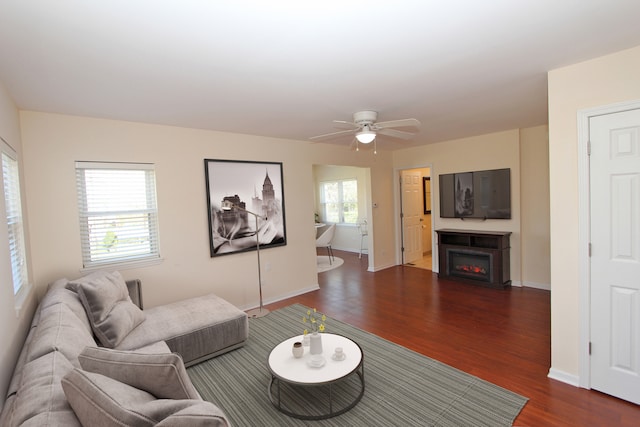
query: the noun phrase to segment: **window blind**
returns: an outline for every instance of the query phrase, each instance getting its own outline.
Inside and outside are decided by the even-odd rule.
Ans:
[[[2,145],[2,170],[5,204],[6,221],[8,226],[9,249],[11,261],[13,288],[14,295],[18,295],[21,289],[26,288],[28,281],[28,273],[27,269],[22,209],[20,190],[18,162],[15,152],[3,143]]]
[[[159,259],[158,217],[156,199],[155,171],[152,164],[114,163],[76,162],[76,174],[83,264],[85,268],[114,264]]]
[[[323,211],[323,220],[328,222],[337,223],[347,223],[356,224],[358,216],[358,199],[357,180],[339,180],[341,181],[322,182],[320,185],[320,201]]]

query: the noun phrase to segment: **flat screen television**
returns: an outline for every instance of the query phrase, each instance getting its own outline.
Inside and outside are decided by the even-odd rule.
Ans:
[[[441,218],[511,219],[511,200],[510,169],[501,169],[445,174],[439,175],[440,213]]]

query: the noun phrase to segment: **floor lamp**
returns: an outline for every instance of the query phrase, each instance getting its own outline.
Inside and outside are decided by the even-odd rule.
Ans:
[[[257,318],[267,315],[270,311],[263,307],[262,282],[261,275],[260,250],[258,227],[258,218],[262,218],[266,220],[266,218],[247,210],[228,200],[224,200],[222,203],[222,210],[227,211],[234,209],[245,212],[255,217],[255,225],[256,247],[258,266],[259,297],[259,308],[254,309],[247,311],[248,317]]]

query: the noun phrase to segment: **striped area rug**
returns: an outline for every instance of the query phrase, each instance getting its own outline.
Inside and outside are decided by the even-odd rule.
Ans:
[[[327,318],[327,332],[348,336],[363,348],[366,389],[361,401],[352,409],[341,415],[322,421],[303,421],[283,415],[270,403],[267,392],[270,377],[267,366],[267,357],[272,348],[284,339],[301,333],[302,327],[301,319],[308,307],[296,304],[275,311],[262,318],[249,319],[250,337],[244,347],[189,368],[187,372],[203,399],[210,401],[222,408],[234,426],[373,426],[510,426],[529,399],[395,344],[345,323]],[[307,389],[291,399],[293,405],[323,405],[326,398],[322,389],[312,389],[310,396]],[[339,404],[341,396],[333,397]],[[350,387],[347,381],[344,388]]]

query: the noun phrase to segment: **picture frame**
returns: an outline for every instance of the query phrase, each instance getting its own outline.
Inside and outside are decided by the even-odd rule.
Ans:
[[[431,214],[431,177],[423,177],[423,201],[424,215]]]
[[[286,233],[283,179],[283,164],[279,162],[250,161],[215,159],[204,159],[208,224],[209,228],[210,256],[215,257],[250,251],[261,250],[286,245]]]

